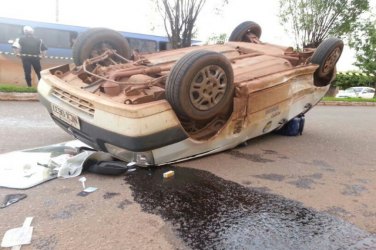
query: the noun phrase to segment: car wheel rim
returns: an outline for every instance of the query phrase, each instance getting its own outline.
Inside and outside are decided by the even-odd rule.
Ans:
[[[255,33],[259,33],[258,30],[254,30],[252,29],[257,29],[257,27],[250,27],[243,36],[242,39],[242,41],[247,42],[252,42],[252,38],[254,37],[258,39],[259,38],[257,34]]]
[[[211,65],[205,67],[198,72],[195,76],[190,86],[190,98],[191,102],[196,109],[203,111],[209,110],[220,102],[224,96],[228,82],[225,71],[218,65]]]
[[[100,42],[102,43],[95,44],[95,45],[91,51],[90,54],[91,59],[93,57],[94,57],[98,56],[102,54],[107,50],[109,49],[113,50],[114,49],[112,45],[107,42]]]
[[[325,62],[324,67],[323,65],[322,73],[325,75],[331,72],[335,66],[337,61],[339,58],[341,54],[341,49],[337,47],[329,56]]]

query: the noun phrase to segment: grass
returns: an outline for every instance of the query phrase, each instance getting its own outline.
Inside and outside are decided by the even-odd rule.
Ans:
[[[341,98],[329,97],[325,97],[321,100],[324,101],[337,101],[354,102],[376,102],[376,98],[369,99],[359,98]]]
[[[19,86],[10,84],[0,84],[0,92],[9,92],[26,93],[36,93],[37,91],[36,87]]]

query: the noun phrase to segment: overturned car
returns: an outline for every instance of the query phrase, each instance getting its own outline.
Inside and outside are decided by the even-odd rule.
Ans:
[[[140,166],[158,165],[185,160],[226,150],[252,138],[280,129],[293,119],[303,115],[321,100],[327,91],[336,73],[335,67],[343,49],[343,42],[336,38],[330,38],[322,42],[318,48],[296,53],[292,48],[260,42],[261,27],[255,22],[247,21],[236,27],[229,38],[229,42],[222,45],[195,46],[145,55],[130,61],[131,52],[125,38],[116,32],[108,29],[92,29],[81,35],[76,42],[73,51],[74,64],[60,66],[43,71],[38,87],[41,102],[45,105],[53,120],[66,131],[85,143],[99,150],[108,152],[117,158],[129,162],[133,162]]]

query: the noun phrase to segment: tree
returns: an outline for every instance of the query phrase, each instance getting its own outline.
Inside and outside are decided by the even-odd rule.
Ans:
[[[172,48],[178,48],[191,46],[191,40],[194,35],[195,31],[194,29],[198,16],[203,8],[207,1],[208,0],[152,0],[155,4],[164,21],[164,27],[170,42],[171,42]],[[219,15],[221,14],[221,10],[227,3],[228,5],[228,0],[221,0],[220,2],[216,0],[214,9],[214,14]]]
[[[374,17],[366,21],[360,22],[357,24],[359,28],[350,37],[350,44],[349,42],[350,47],[354,48],[356,52],[356,60],[355,65],[359,67],[363,71],[371,75],[376,75],[376,18]],[[375,76],[374,78],[375,82],[376,80]]]
[[[173,48],[187,47],[191,45],[191,41],[193,34],[196,20],[199,14],[206,2],[206,0],[155,0],[157,7],[163,18],[164,22],[164,26],[169,39]]]
[[[358,27],[354,25],[361,14],[369,9],[369,0],[280,0],[280,20],[282,25],[286,26],[286,30],[290,29],[295,37],[295,42],[298,48],[315,48],[325,39],[330,36],[335,36],[340,37],[353,31]]]
[[[208,39],[207,44],[224,44],[228,39],[228,38],[226,33],[222,33],[218,34],[212,34]]]

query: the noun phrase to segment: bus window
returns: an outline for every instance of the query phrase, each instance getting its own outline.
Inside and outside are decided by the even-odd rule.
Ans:
[[[141,39],[133,38],[129,38],[127,37],[128,42],[132,50],[138,49],[137,50],[142,54],[148,53],[152,53],[157,51],[157,43],[156,41]]]
[[[49,49],[50,48],[59,48],[70,49],[71,47],[71,35],[70,31],[66,31],[53,29],[45,28],[35,28],[35,36],[43,40],[43,41]]]
[[[159,51],[167,50],[171,50],[172,48],[172,46],[170,42],[159,42]]]
[[[167,42],[159,42],[159,51],[167,50]]]
[[[23,30],[23,26],[19,25],[15,25],[11,24],[0,23],[0,31],[1,29],[0,36],[0,43],[9,43],[10,40],[14,40],[17,38],[21,37],[23,33],[22,30]]]
[[[73,47],[74,44],[77,39],[78,35],[78,32],[70,31],[70,47]]]

